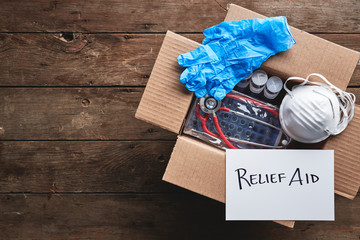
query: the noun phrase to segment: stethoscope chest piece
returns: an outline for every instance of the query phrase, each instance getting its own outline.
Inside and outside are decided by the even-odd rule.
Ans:
[[[221,101],[216,100],[214,97],[209,96],[205,96],[205,97],[200,98],[199,105],[200,103],[200,109],[204,112],[210,114],[214,113],[214,112],[218,111],[221,106]]]

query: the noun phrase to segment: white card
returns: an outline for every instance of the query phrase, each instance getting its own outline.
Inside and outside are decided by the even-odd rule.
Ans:
[[[334,220],[334,150],[260,150],[230,149],[226,151],[226,220]]]

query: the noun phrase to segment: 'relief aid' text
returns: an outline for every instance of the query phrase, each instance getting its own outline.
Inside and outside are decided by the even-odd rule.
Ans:
[[[246,186],[250,187],[255,185],[270,184],[287,184],[288,186],[292,186],[296,184],[301,185],[309,184],[313,184],[319,181],[319,177],[317,175],[308,173],[302,174],[300,168],[296,168],[289,178],[284,172],[279,173],[259,174],[249,174],[245,168],[239,168],[235,170],[235,172],[238,179],[239,187],[240,191]]]

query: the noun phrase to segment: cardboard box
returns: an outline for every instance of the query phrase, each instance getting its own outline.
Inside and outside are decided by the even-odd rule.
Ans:
[[[136,118],[152,123],[179,135],[166,170],[163,180],[203,195],[221,202],[225,202],[225,151],[219,149],[197,139],[182,134],[182,127],[194,95],[186,89],[178,80],[183,69],[177,63],[176,57],[180,54],[191,51],[200,46],[200,44],[177,34],[168,31],[166,35],[147,85],[136,113]],[[275,55],[262,64],[262,68],[271,75],[276,75],[284,79],[292,76],[305,77],[311,73],[320,73],[335,85],[344,90],[348,84],[360,57],[360,53],[335,44],[295,28],[291,27],[291,31],[297,43],[288,51]],[[329,138],[325,144],[323,149],[335,149],[335,192],[340,195],[352,199],[356,196],[360,183],[360,106],[356,104],[354,117],[345,131],[337,136]],[[230,3],[225,21],[255,18],[265,18],[262,15]],[[294,221],[278,221],[279,223],[289,227],[294,227]]]

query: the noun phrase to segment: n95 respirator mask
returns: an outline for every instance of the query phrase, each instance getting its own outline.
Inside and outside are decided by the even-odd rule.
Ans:
[[[347,126],[353,117],[354,111],[355,95],[351,93],[345,92],[331,84],[326,78],[319,74],[314,73],[309,75],[306,79],[297,77],[291,77],[286,80],[284,87],[287,93],[280,106],[279,116],[282,128],[286,134],[298,142],[307,143],[316,143],[324,140],[331,135],[336,135],[342,132]],[[295,85],[291,90],[287,87],[287,83],[294,80],[302,82],[298,85]],[[308,81],[311,76],[315,76],[323,80],[324,83]]]

